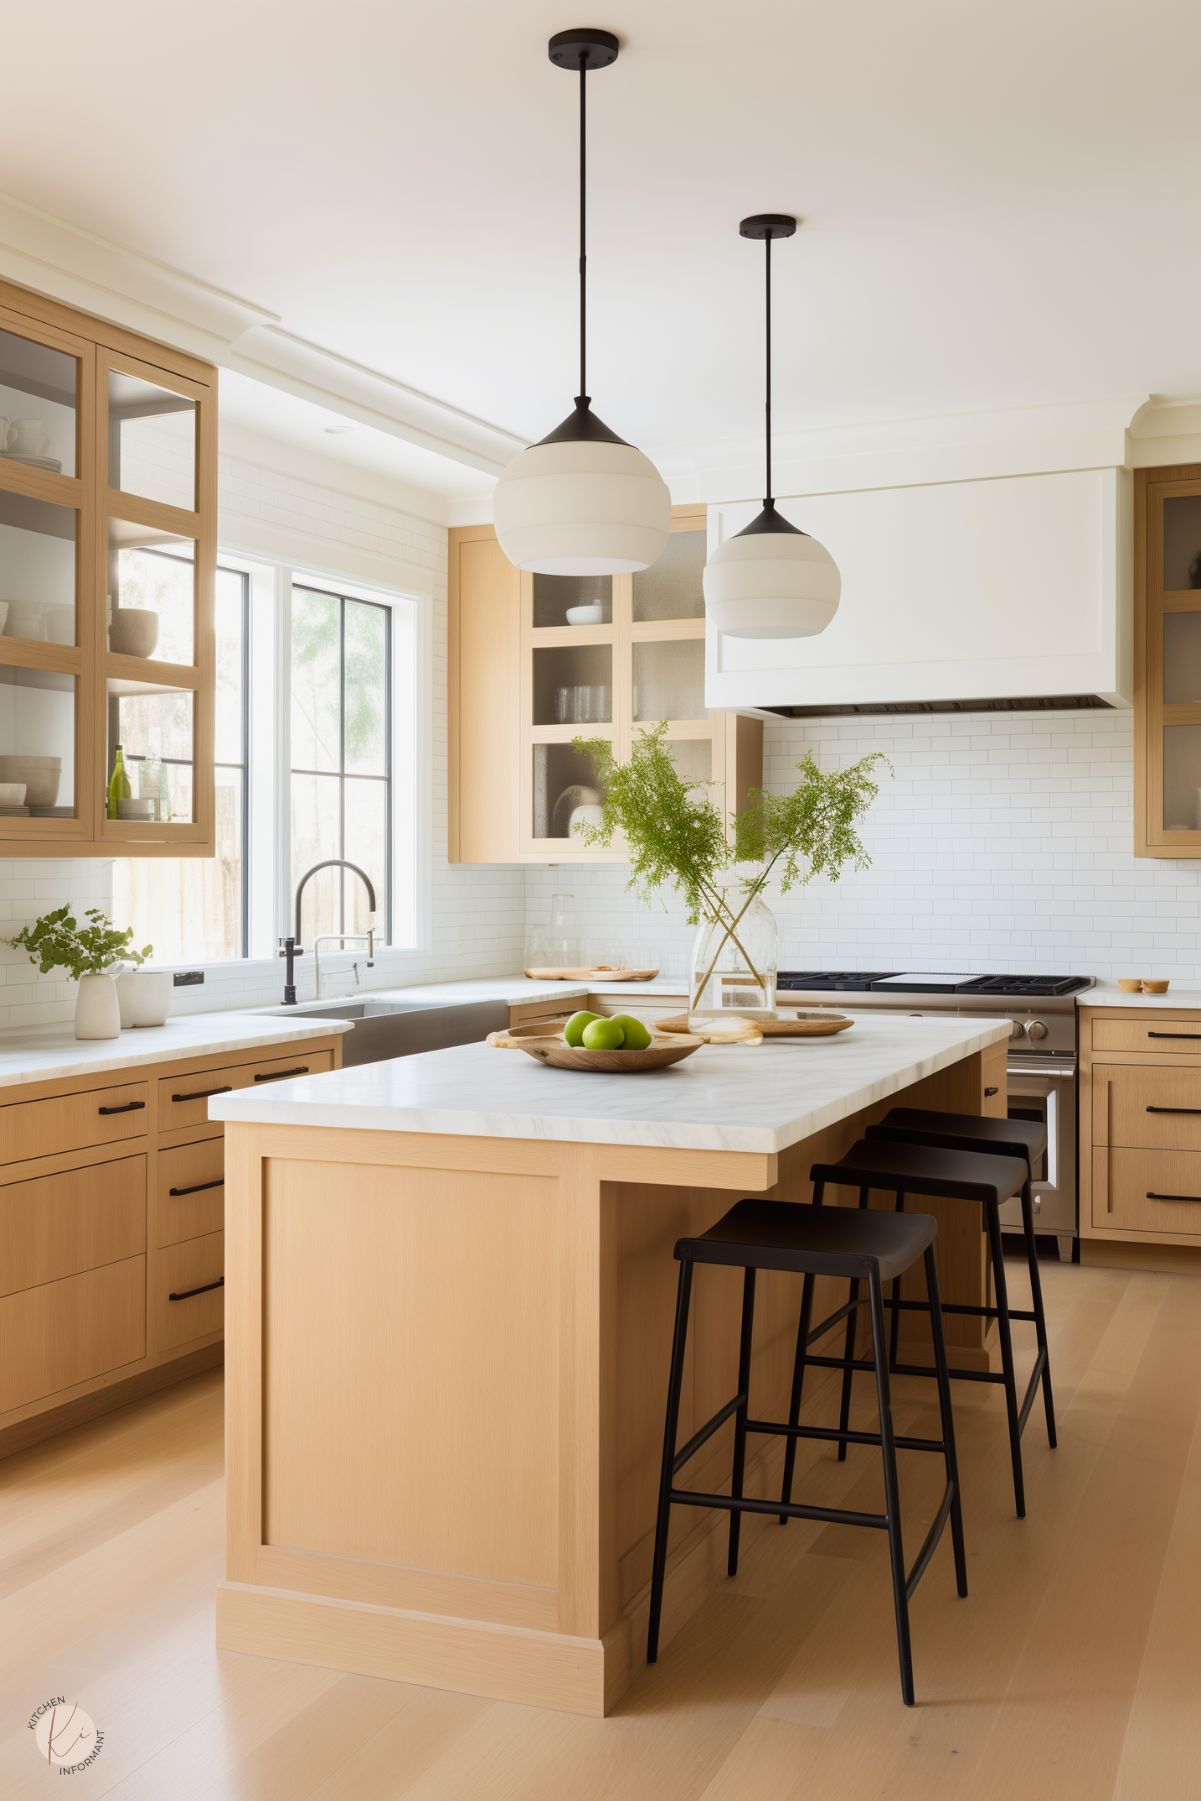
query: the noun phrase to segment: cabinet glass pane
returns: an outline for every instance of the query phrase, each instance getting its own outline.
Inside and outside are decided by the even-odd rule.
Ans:
[[[195,542],[114,519],[110,523],[107,576],[109,648],[116,653],[187,665],[195,661]]]
[[[574,751],[570,745],[538,744],[533,747],[533,800],[532,835],[539,839],[570,839],[575,820],[586,819],[595,823],[602,797],[595,768],[591,759]]]
[[[196,440],[197,410],[195,400],[144,379],[110,370],[108,386],[109,426],[109,486],[127,493],[191,511],[196,508]]]
[[[7,787],[0,799],[0,808],[6,816],[75,817],[75,762],[76,678],[50,671],[0,666],[0,783]]]
[[[1201,829],[1201,725],[1165,726],[1163,734],[1163,825],[1166,830]]]
[[[0,629],[6,636],[73,645],[76,639],[76,514],[74,509],[23,497],[0,490]]]
[[[1165,613],[1163,621],[1163,697],[1166,704],[1201,703],[1201,613]]]
[[[635,642],[632,648],[633,680],[633,718],[639,722],[699,719],[707,716],[704,700],[705,647],[703,639],[671,642]]]
[[[633,618],[637,622],[704,618],[702,578],[706,557],[706,534],[704,530],[672,533],[665,549],[654,565],[633,575]]]
[[[612,720],[612,648],[607,645],[537,648],[533,653],[533,721],[534,725],[604,723]]]
[[[1201,588],[1201,495],[1169,497],[1165,500],[1163,519],[1164,556],[1163,587],[1166,592]]]
[[[607,576],[559,576],[535,574],[533,578],[533,622],[536,627],[561,627],[565,625],[591,626],[612,621],[612,578]],[[568,618],[569,609],[576,617]]]
[[[106,788],[112,771],[116,745],[120,744],[132,793],[121,805],[120,817],[148,822],[191,823],[194,817],[194,697],[193,692],[111,678],[107,686],[108,752],[104,774]]]
[[[712,743],[708,740],[669,740],[668,745],[679,773],[684,780],[691,783],[703,783],[712,780]]]
[[[6,459],[70,476],[76,475],[78,360],[69,354],[3,329],[0,333],[0,449]]]

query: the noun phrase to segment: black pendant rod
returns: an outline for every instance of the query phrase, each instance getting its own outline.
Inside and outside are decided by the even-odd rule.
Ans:
[[[586,103],[587,52],[581,48],[579,59],[579,339],[579,391],[576,401],[587,402],[586,363]]]
[[[773,506],[772,475],[772,317],[771,268],[772,236],[768,235],[764,238],[765,248],[765,427],[766,435],[765,458],[765,508]]]

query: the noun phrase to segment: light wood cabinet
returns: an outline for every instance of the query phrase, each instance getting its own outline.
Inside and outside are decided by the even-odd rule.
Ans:
[[[506,561],[490,526],[459,528],[450,533],[449,704],[450,860],[469,863],[514,862],[583,863],[622,861],[622,851],[589,849],[571,828],[600,797],[595,767],[572,746],[575,737],[606,738],[626,757],[639,729],[665,719],[678,767],[688,779],[712,783],[713,798],[725,811],[735,809],[762,778],[762,721],[705,707],[705,632],[701,579],[706,553],[705,508],[677,508],[667,549],[651,569],[629,576],[574,578],[522,574]]]
[[[0,806],[0,847],[5,855],[212,855],[215,842],[213,749],[216,520],[216,370],[197,359],[11,284],[0,282],[0,783],[26,785],[20,806]],[[107,818],[107,785],[116,744],[122,744],[134,799],[153,804],[152,818]]]
[[[1179,858],[1201,856],[1201,465],[1138,471],[1135,478],[1135,852],[1137,856]]]
[[[1187,1010],[1089,1009],[1080,1010],[1080,1230],[1085,1261],[1154,1262],[1172,1246],[1173,1266],[1201,1268],[1201,1014]]]
[[[219,1359],[223,1326],[224,1140],[222,1125],[207,1118],[207,1094],[338,1066],[341,1060],[340,1037],[327,1037],[161,1063],[116,1073],[104,1087],[77,1079],[31,1085],[0,1106],[0,1455]]]

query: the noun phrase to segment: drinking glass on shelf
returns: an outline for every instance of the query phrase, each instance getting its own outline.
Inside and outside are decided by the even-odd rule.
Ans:
[[[592,690],[587,684],[576,685],[572,692],[575,697],[574,720],[580,723],[591,723],[593,718],[592,709]]]
[[[556,688],[554,692],[554,717],[557,724],[570,723],[573,717],[571,708],[572,690],[564,686]]]
[[[610,719],[610,690],[606,684],[597,684],[592,687],[593,707],[592,719],[597,722],[604,722]]]

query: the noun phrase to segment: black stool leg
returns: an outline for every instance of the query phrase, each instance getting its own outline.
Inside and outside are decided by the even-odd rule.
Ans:
[[[730,1493],[734,1497],[742,1497],[747,1433],[748,1401],[751,1360],[755,1287],[755,1271],[753,1267],[745,1269],[737,1390],[742,1399],[735,1416],[734,1450]],[[741,1513],[732,1509],[729,1526],[728,1573],[731,1578],[737,1574],[740,1535]]]
[[[941,1426],[947,1482],[954,1488],[950,1516],[957,1588],[960,1597],[966,1597],[968,1590],[960,1488],[955,1440],[949,1372],[944,1337],[940,1295],[934,1246],[930,1244],[924,1252],[924,1264],[939,1400]]]
[[[1024,1483],[1021,1446],[1021,1435],[1002,1241],[998,1206],[990,1202],[985,1204],[985,1211],[993,1274],[1003,1378],[1007,1413],[1016,1514],[1020,1519],[1025,1517]]]
[[[882,1289],[877,1266],[873,1264],[869,1282],[875,1374],[879,1415],[885,1494],[885,1505],[903,1702],[910,1707],[914,1702],[913,1674],[908,1611],[907,1587],[903,1548],[895,1443],[892,1418]]]
[[[815,1279],[810,1272],[803,1277],[802,1297],[788,1418],[789,1425],[798,1425],[808,1350],[808,1341],[814,1297]],[[786,1442],[781,1501],[787,1504],[791,1499],[796,1454],[797,1438],[788,1435]],[[789,1515],[781,1514],[778,1521],[781,1526],[787,1525]]]
[[[1030,1182],[1023,1184],[1021,1199],[1024,1238],[1032,1293],[1032,1309],[1035,1315],[1036,1338],[1039,1351],[1043,1353],[1042,1386],[1049,1444],[1054,1448],[1057,1444],[1057,1438],[1047,1342],[1045,1315],[1033,1218],[1033,1206]]]
[[[894,1371],[899,1359],[899,1342],[901,1311],[897,1304],[901,1296],[901,1278],[895,1278],[891,1287],[891,1299],[892,1303],[889,1342],[889,1369]],[[898,1191],[896,1196],[895,1211],[905,1212],[905,1192]]]
[[[855,1349],[860,1283],[859,1278],[853,1278],[850,1283],[848,1299],[851,1309],[847,1318],[844,1346],[844,1367],[842,1379],[839,1422],[839,1431],[844,1434],[848,1428],[854,1371],[852,1363]],[[869,1205],[870,1191],[868,1187],[861,1187],[858,1205],[861,1211]],[[845,1461],[847,1456],[847,1443],[844,1437],[838,1444],[837,1461]]]
[[[667,1394],[663,1452],[652,1569],[648,1626],[647,1661],[652,1665],[657,1659],[670,1513],[670,1492],[672,1487],[692,1275],[692,1261],[681,1259],[673,1342]]]

